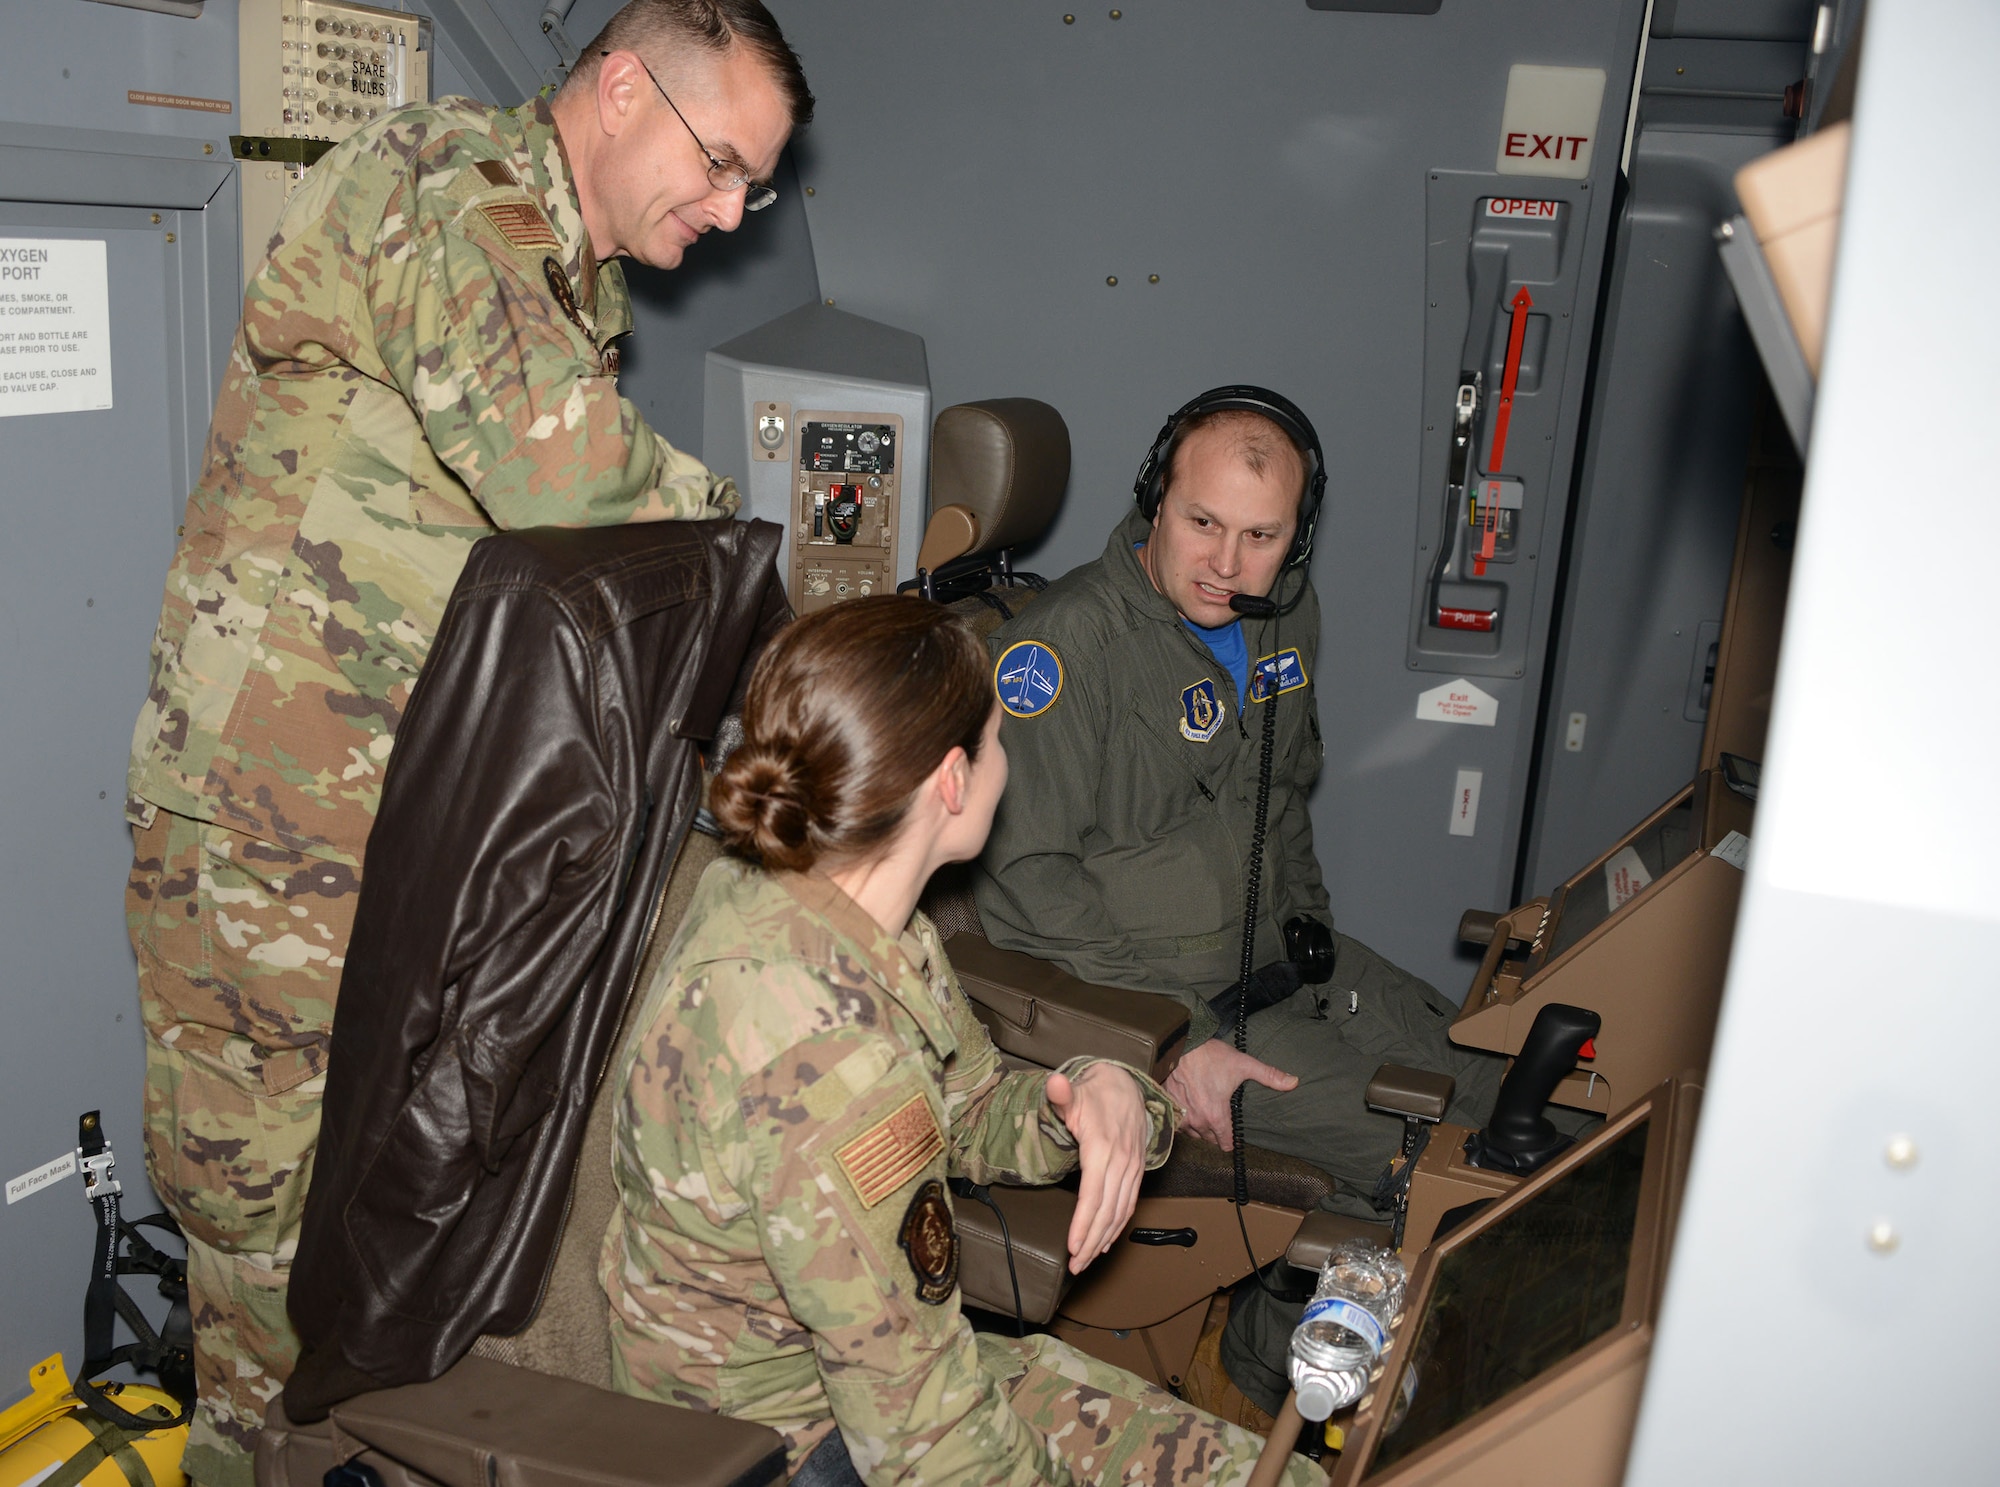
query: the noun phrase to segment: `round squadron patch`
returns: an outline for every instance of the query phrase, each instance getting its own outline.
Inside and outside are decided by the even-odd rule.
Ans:
[[[929,1305],[942,1305],[956,1289],[959,1260],[959,1242],[951,1209],[942,1184],[933,1178],[921,1185],[912,1199],[903,1219],[898,1241],[914,1272],[917,1298]]]
[[[1019,641],[1005,649],[996,663],[994,673],[996,696],[1007,713],[1018,718],[1031,718],[1046,712],[1059,698],[1063,685],[1063,667],[1057,652],[1043,641]]]

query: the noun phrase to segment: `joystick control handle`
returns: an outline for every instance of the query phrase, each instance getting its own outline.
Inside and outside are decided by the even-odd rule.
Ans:
[[[1474,1166],[1526,1175],[1540,1168],[1571,1144],[1572,1139],[1560,1132],[1541,1112],[1558,1084],[1575,1067],[1582,1050],[1600,1032],[1601,1018],[1597,1012],[1567,1004],[1549,1003],[1540,1010],[1499,1091],[1488,1126],[1467,1139],[1467,1160]]]

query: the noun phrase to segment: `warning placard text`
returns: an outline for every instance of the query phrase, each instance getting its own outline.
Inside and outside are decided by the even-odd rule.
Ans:
[[[0,238],[0,417],[108,409],[113,406],[106,242],[99,240]]]

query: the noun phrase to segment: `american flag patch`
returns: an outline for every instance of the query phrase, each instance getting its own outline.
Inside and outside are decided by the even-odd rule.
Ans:
[[[837,1150],[836,1155],[843,1171],[866,1208],[873,1208],[928,1165],[944,1149],[944,1142],[927,1100],[919,1093],[875,1125]]]
[[[479,208],[494,227],[512,246],[521,249],[544,248],[561,248],[561,243],[554,229],[545,216],[530,202],[515,200],[485,204]]]

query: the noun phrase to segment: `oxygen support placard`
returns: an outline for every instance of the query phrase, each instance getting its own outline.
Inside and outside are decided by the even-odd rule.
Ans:
[[[0,238],[0,417],[108,409],[113,407],[106,242],[97,240]]]

